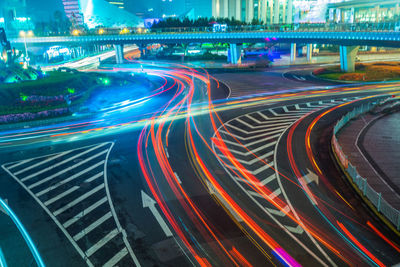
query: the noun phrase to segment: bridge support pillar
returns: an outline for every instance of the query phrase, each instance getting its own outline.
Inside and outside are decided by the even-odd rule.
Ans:
[[[296,59],[297,48],[297,44],[296,43],[292,43],[291,46],[290,59],[290,63],[293,63],[291,64],[295,63]]]
[[[240,64],[241,62],[241,55],[242,45],[240,44],[230,44],[230,48],[229,53],[230,57],[229,58],[229,62],[232,64]]]
[[[311,62],[312,61],[313,49],[313,45],[311,44],[307,44],[307,62]]]
[[[121,44],[117,44],[119,45],[114,45],[116,61],[117,64],[123,64],[123,60],[124,56],[123,51],[123,45]]]
[[[340,46],[340,58],[341,70],[344,72],[354,72],[355,70],[355,62],[356,56],[358,52],[359,48],[359,46]]]

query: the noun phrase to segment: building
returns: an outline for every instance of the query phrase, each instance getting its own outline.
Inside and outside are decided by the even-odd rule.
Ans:
[[[381,0],[377,1],[365,0],[212,0],[212,16],[217,18],[222,17],[234,18],[242,21],[251,22],[255,19],[266,24],[304,23],[313,23],[330,21],[341,22],[388,21],[399,16],[399,0]]]
[[[119,8],[122,9],[126,8],[125,7],[125,0],[107,0],[107,2],[108,2],[113,5],[114,5]]]
[[[65,13],[68,18],[71,22],[73,26],[74,27],[76,27],[78,25],[83,25],[84,21],[83,14],[81,13],[80,2],[79,0],[62,0],[64,8]]]
[[[85,24],[88,28],[103,27],[115,27],[119,28],[124,27],[132,27],[143,26],[143,21],[139,19],[139,18],[123,9],[120,5],[114,4],[112,2],[123,2],[123,0],[112,1],[100,0],[63,0],[64,10],[67,16],[75,26]]]
[[[378,1],[360,0],[350,0],[350,1],[328,4],[328,21],[339,23],[352,23],[375,22],[391,22],[393,21],[398,22],[400,18],[400,0],[382,0]]]
[[[225,17],[234,18],[238,20],[244,21],[251,22],[255,19],[263,22],[268,24],[277,23],[291,23],[293,18],[293,0],[212,0],[212,13],[213,17]]]

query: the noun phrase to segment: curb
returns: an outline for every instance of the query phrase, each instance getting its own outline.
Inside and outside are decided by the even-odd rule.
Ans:
[[[314,74],[314,71],[312,71],[311,74],[312,77],[319,80],[329,82],[333,82],[345,84],[360,84],[364,85],[366,84],[383,83],[396,83],[400,82],[400,80],[393,80],[389,81],[385,80],[381,81],[352,81],[336,80],[323,78],[319,77]]]
[[[340,162],[334,150],[332,142],[331,143],[330,147],[332,157],[333,156],[335,164],[336,165],[337,165],[346,178],[346,179],[361,198],[363,201],[378,218],[391,230],[399,237],[400,237],[400,231],[396,229],[396,227],[382,214],[378,211],[368,198],[365,197],[363,193],[358,187],[352,180],[350,176],[347,172],[344,167]]]

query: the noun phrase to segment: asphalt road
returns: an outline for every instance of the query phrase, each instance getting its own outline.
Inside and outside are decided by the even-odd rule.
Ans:
[[[304,175],[314,171],[307,155],[305,133],[312,120],[329,108],[369,95],[377,94],[390,89],[371,86],[370,90],[349,92],[338,90],[310,93],[302,93],[293,89],[312,88],[320,91],[329,84],[314,80],[308,76],[309,70],[293,69],[291,73],[279,68],[267,72],[216,74],[217,78],[225,82],[230,90],[213,82],[213,99],[220,99],[215,106],[221,119],[217,129],[221,130],[223,139],[229,144],[228,149],[246,170],[257,178],[260,184],[256,188],[241,178],[236,166],[229,166],[229,160],[212,140],[216,133],[210,122],[210,114],[202,103],[207,102],[208,94],[203,83],[196,79],[193,95],[193,111],[177,119],[166,121],[168,126],[154,125],[154,135],[148,124],[144,133],[141,126],[117,130],[111,127],[103,134],[91,130],[88,136],[84,132],[95,127],[84,128],[80,133],[57,139],[50,137],[36,139],[34,145],[27,140],[15,147],[11,138],[0,153],[0,196],[8,201],[29,232],[48,266],[132,266],[139,263],[143,266],[189,266],[208,261],[213,266],[233,264],[260,266],[281,265],[282,249],[303,266],[343,266],[352,263],[374,265],[338,228],[339,223],[332,227],[332,219],[340,221],[367,249],[386,264],[400,263],[400,254],[367,228],[364,223],[371,221],[394,242],[400,243],[368,211],[336,170],[329,155],[329,129],[340,116],[350,109],[353,104],[331,113],[316,124],[311,133],[311,144],[318,163],[327,180],[309,183],[313,196],[319,198],[317,206],[296,178],[293,168],[293,161]],[[278,99],[233,100],[227,104],[221,101],[227,97],[277,92],[288,91]],[[145,152],[145,164],[154,178],[150,183],[158,186],[156,191],[165,201],[159,202],[151,192],[149,182],[143,173],[140,150]],[[245,218],[230,206],[220,194],[222,188],[246,213]],[[265,233],[280,246],[273,249],[259,233]],[[200,257],[195,258],[180,237],[185,237]],[[215,178],[221,189],[209,183],[205,168]],[[177,79],[187,86],[191,82],[178,72]],[[169,218],[160,203],[165,206],[174,218]],[[11,260],[9,266],[18,266],[20,262]],[[280,209],[271,203],[279,199]],[[141,137],[147,133],[147,141],[142,143]],[[256,231],[250,220],[261,227]],[[266,192],[260,194],[256,189],[262,188]],[[154,114],[161,115],[160,111],[153,109]],[[205,169],[201,165],[200,159],[204,159]],[[337,250],[327,249],[326,243]],[[180,98],[170,102],[176,105]],[[293,153],[288,153],[290,143]],[[171,178],[165,177],[165,173],[171,174]],[[170,222],[177,222],[177,228]],[[184,72],[188,76],[196,74]]]

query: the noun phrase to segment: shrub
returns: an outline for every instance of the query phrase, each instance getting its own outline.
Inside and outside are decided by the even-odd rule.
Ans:
[[[315,69],[313,72],[314,75],[318,75],[322,74],[326,72],[326,69],[324,68],[317,68],[319,69]]]

